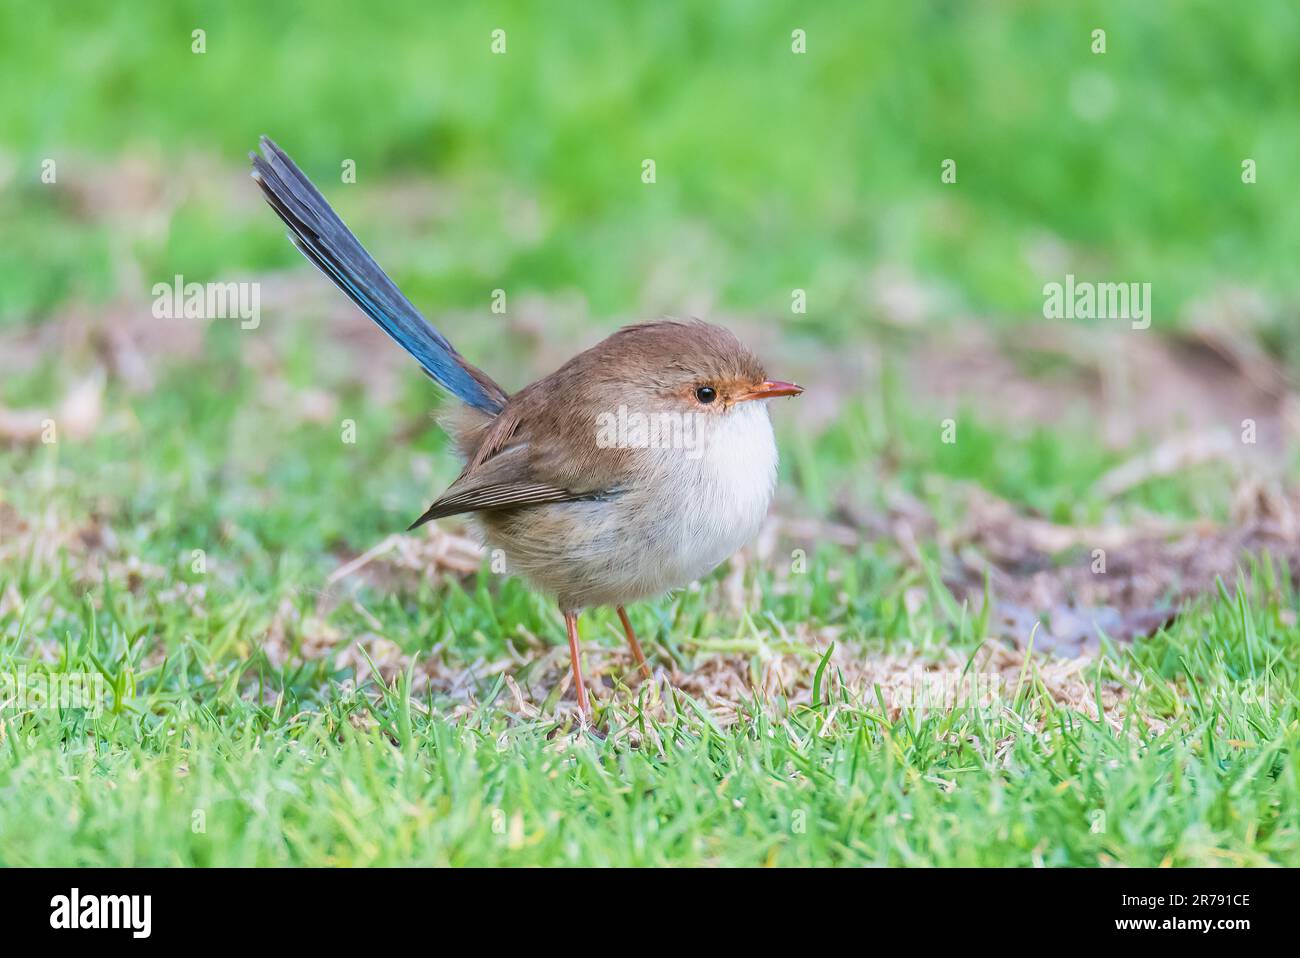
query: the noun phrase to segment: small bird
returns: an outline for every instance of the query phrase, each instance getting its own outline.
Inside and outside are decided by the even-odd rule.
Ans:
[[[700,322],[657,321],[623,328],[545,377],[511,395],[458,353],[400,292],[293,161],[270,138],[261,138],[261,155],[251,153],[252,177],[289,230],[292,243],[462,405],[443,420],[465,465],[458,477],[409,528],[452,515],[471,513],[488,545],[503,551],[509,568],[559,604],[567,633],[576,699],[584,722],[592,715],[580,666],[577,620],[584,608],[614,606],[632,654],[646,678],[652,674],[624,606],[682,587],[707,574],[757,535],[775,488],[778,458],[767,401],[803,392],[799,385],[768,378],[760,361],[728,330]]]

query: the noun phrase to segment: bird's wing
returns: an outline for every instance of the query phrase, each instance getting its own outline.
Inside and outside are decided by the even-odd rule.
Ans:
[[[604,384],[576,375],[573,363],[513,395],[500,414],[485,422],[476,418],[453,430],[468,461],[462,474],[410,528],[414,528],[430,520],[454,514],[561,502],[601,499],[620,494],[632,478],[632,450],[604,446],[596,440],[594,409],[601,409]]]
[[[516,443],[494,455],[483,464],[467,470],[409,527],[409,531],[431,520],[462,513],[595,498],[611,493],[607,490],[574,489],[541,479],[532,474],[530,463],[532,458],[527,443]]]

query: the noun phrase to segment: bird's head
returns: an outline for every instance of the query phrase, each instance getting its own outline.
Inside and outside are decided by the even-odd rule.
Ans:
[[[599,347],[605,354],[602,369],[628,396],[660,409],[724,416],[749,403],[801,394],[803,388],[792,383],[769,378],[760,360],[733,334],[724,328],[700,322],[661,321],[628,327],[613,335]]]

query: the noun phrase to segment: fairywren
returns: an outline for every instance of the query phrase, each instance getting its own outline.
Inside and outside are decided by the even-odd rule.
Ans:
[[[633,656],[647,678],[651,672],[623,606],[686,585],[707,574],[755,536],[766,515],[776,481],[777,453],[766,400],[802,393],[798,385],[769,379],[757,358],[728,330],[700,322],[657,321],[624,328],[512,396],[461,356],[399,291],[292,160],[268,138],[261,138],[262,155],[252,154],[253,178],[289,230],[292,243],[423,367],[426,373],[463,404],[444,421],[465,464],[458,478],[409,528],[446,516],[471,513],[488,545],[502,549],[509,567],[558,603],[567,631],[577,703],[585,720],[591,713],[579,663],[577,619],[583,608],[615,606]]]

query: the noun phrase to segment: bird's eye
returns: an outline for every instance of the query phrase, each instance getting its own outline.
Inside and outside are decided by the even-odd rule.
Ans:
[[[709,386],[701,386],[696,389],[695,394],[696,399],[702,404],[708,404],[713,402],[716,397],[716,392],[714,388]]]

